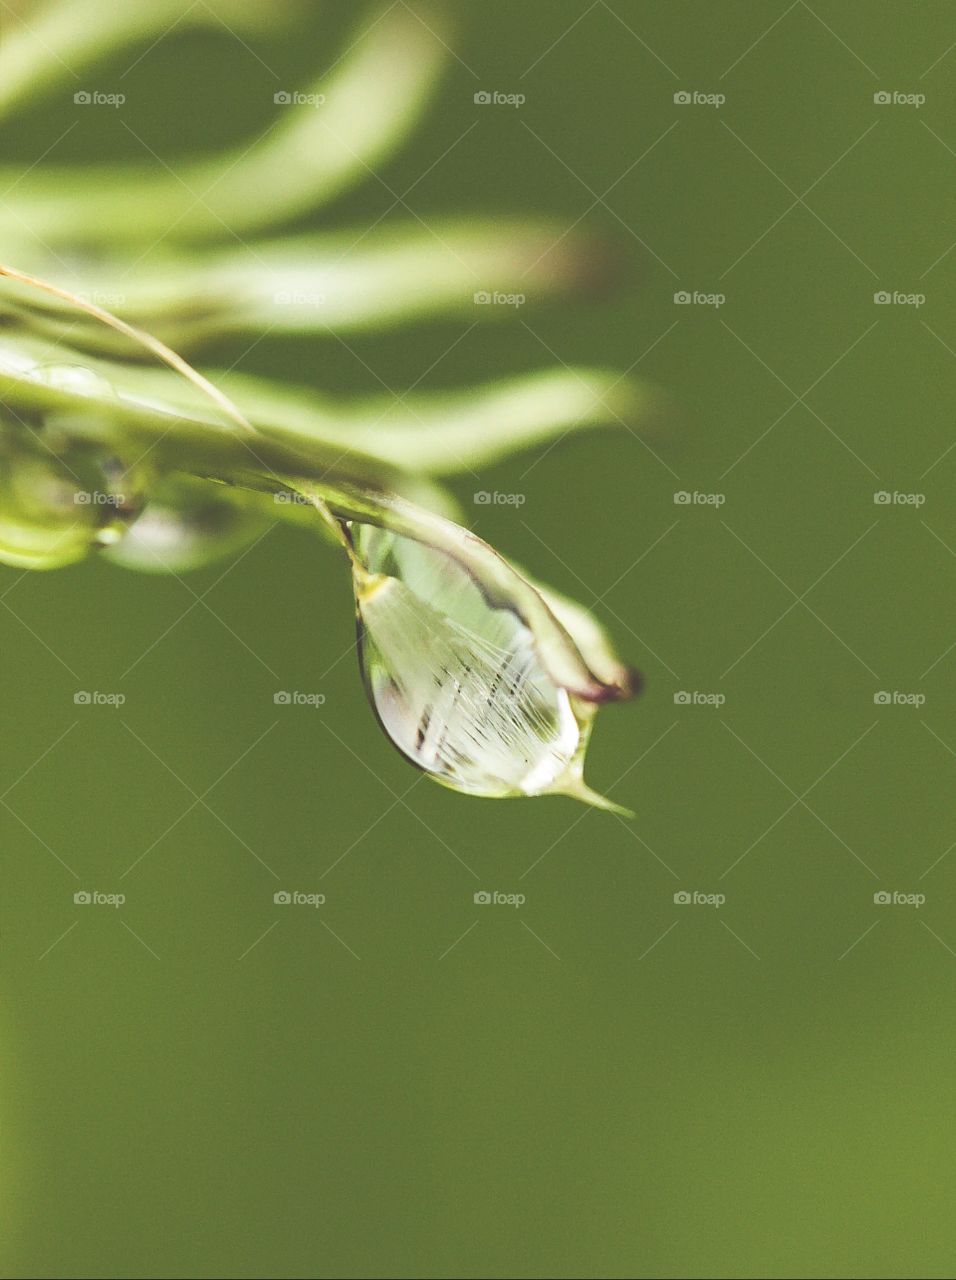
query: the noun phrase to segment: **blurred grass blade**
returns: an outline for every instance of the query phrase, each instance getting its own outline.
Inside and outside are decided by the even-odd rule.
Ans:
[[[336,401],[308,388],[296,388],[244,373],[209,372],[210,381],[226,390],[261,434],[261,452],[273,443],[315,463],[356,477],[379,478],[391,484],[398,473],[438,476],[474,470],[531,447],[598,425],[636,426],[653,420],[664,400],[656,388],[602,369],[561,368],[456,391],[420,393],[403,398],[380,396],[354,401]],[[93,372],[111,392],[99,406],[107,435],[112,422],[127,422],[126,430],[145,434],[164,421],[170,446],[204,424],[217,425],[206,398],[167,370],[96,358],[50,342],[7,333],[0,340],[0,399],[5,385],[12,407],[24,409],[51,390],[36,383],[31,371],[40,366],[71,364]]]
[[[159,472],[176,472],[223,479],[256,477],[260,506],[274,518],[315,527],[314,510],[306,503],[289,502],[289,490],[283,483],[278,507],[268,479],[293,472],[308,476],[342,477],[352,482],[387,485],[432,510],[454,519],[459,512],[452,496],[425,475],[410,472],[361,449],[340,428],[323,439],[320,431],[300,432],[287,425],[257,432],[250,438],[219,418],[206,395],[168,370],[123,365],[72,352],[68,347],[0,331],[0,410],[4,415],[3,431],[29,439],[39,424],[60,419],[69,420],[73,434],[83,441],[143,457]]]
[[[230,31],[253,31],[275,26],[300,7],[297,0],[271,0],[267,7],[258,0],[207,0],[191,5],[179,0],[52,0],[32,7],[19,19],[4,5],[0,32],[0,116],[17,106],[27,105],[60,85],[70,86],[70,93],[80,87],[77,75],[95,62],[122,49],[189,26],[207,25]]]
[[[131,273],[121,263],[101,255],[84,270],[80,262],[57,278],[80,296],[103,299],[117,315],[150,331],[182,351],[231,332],[297,333],[381,329],[416,319],[458,316],[485,321],[512,319],[522,305],[601,284],[608,260],[589,237],[563,235],[560,225],[530,219],[491,220],[447,218],[423,227],[417,223],[373,231],[290,237],[256,245],[254,254],[244,248],[193,253],[158,248]],[[45,299],[30,304],[40,315],[52,311],[70,318],[73,342],[95,350],[129,352],[105,326],[86,323],[69,308]],[[21,250],[17,260],[28,263],[32,255]],[[35,252],[39,271],[46,259]]]
[[[309,93],[322,99],[319,105],[276,105],[276,121],[265,137],[208,159],[177,163],[174,170],[154,164],[60,167],[50,164],[28,173],[12,166],[0,170],[0,189],[16,188],[15,211],[0,212],[0,230],[16,243],[26,225],[41,242],[116,246],[119,241],[136,242],[167,236],[171,241],[225,239],[253,232],[319,206],[364,178],[404,139],[429,95],[447,52],[437,37],[403,2],[389,6],[367,23],[329,77],[313,85]]]
[[[454,391],[411,394],[405,397],[381,396],[356,403],[330,401],[305,388],[294,388],[241,374],[210,376],[228,386],[231,394],[254,424],[267,431],[287,432],[358,450],[394,466],[424,474],[449,475],[489,465],[526,448],[569,435],[590,426],[637,425],[658,412],[663,397],[653,387],[602,369],[560,368]]]

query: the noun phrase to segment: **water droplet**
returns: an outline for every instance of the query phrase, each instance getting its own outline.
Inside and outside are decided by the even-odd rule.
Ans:
[[[39,364],[34,366],[30,373],[32,379],[56,390],[87,397],[113,399],[117,398],[117,393],[111,383],[105,378],[94,371],[79,365],[61,364]]]
[[[8,434],[0,433],[0,562],[26,569],[53,569],[77,562],[93,550],[116,541],[140,507],[140,482],[117,460],[86,446],[71,446],[57,452],[47,445],[42,432],[29,432],[22,423],[14,423]]]
[[[263,532],[269,523],[264,516],[225,497],[221,487],[212,483],[183,477],[165,481],[151,493],[142,512],[116,544],[102,554],[113,563],[132,570],[159,573],[190,571],[215,562],[242,548]]]
[[[513,610],[490,605],[470,574],[448,554],[374,526],[348,524],[356,558],[354,570],[361,663],[368,693],[383,728],[402,753],[438,781],[454,789],[479,796],[498,797],[563,792],[594,803],[607,803],[589,791],[582,779],[583,759],[595,707],[579,701],[552,681],[537,656],[533,634]]]

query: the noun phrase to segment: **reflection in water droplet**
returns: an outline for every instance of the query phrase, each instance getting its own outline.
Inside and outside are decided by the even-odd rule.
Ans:
[[[407,757],[443,784],[475,795],[500,796],[564,792],[601,804],[580,779],[584,752],[594,708],[578,702],[552,681],[537,658],[532,633],[511,609],[491,606],[467,571],[450,556],[411,539],[368,525],[347,525],[356,552],[355,583],[362,668],[371,701],[387,734]]]
[[[266,518],[256,511],[248,509],[227,498],[221,487],[208,482],[181,477],[163,482],[151,492],[144,509],[117,544],[102,554],[113,563],[132,570],[159,573],[190,571],[215,562],[244,547],[269,526]]]

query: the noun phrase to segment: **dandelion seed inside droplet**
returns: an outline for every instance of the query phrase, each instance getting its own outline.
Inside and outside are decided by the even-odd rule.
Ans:
[[[553,684],[537,657],[531,632],[512,610],[492,607],[469,574],[448,555],[409,539],[369,526],[353,526],[351,530],[359,560],[367,571],[355,573],[362,662],[369,694],[384,728],[402,752],[438,780],[458,790],[489,796],[530,794],[563,789],[570,774],[575,773],[587,733],[567,692]]]

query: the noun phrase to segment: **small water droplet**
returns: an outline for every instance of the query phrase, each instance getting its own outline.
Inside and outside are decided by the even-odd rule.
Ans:
[[[56,451],[47,444],[43,431],[30,433],[21,423],[11,423],[9,432],[0,432],[0,562],[27,569],[52,569],[75,563],[95,549],[116,540],[141,506],[140,481],[117,460],[90,447],[73,445]]]
[[[122,567],[139,571],[159,573],[189,571],[215,562],[242,548],[264,531],[268,523],[264,516],[227,498],[219,485],[182,477],[163,482],[151,492],[142,512],[116,544],[103,553],[105,558]]]
[[[117,398],[117,394],[111,383],[105,378],[94,371],[79,365],[63,364],[39,364],[34,366],[30,373],[32,379],[56,390],[82,396],[112,399]]]

